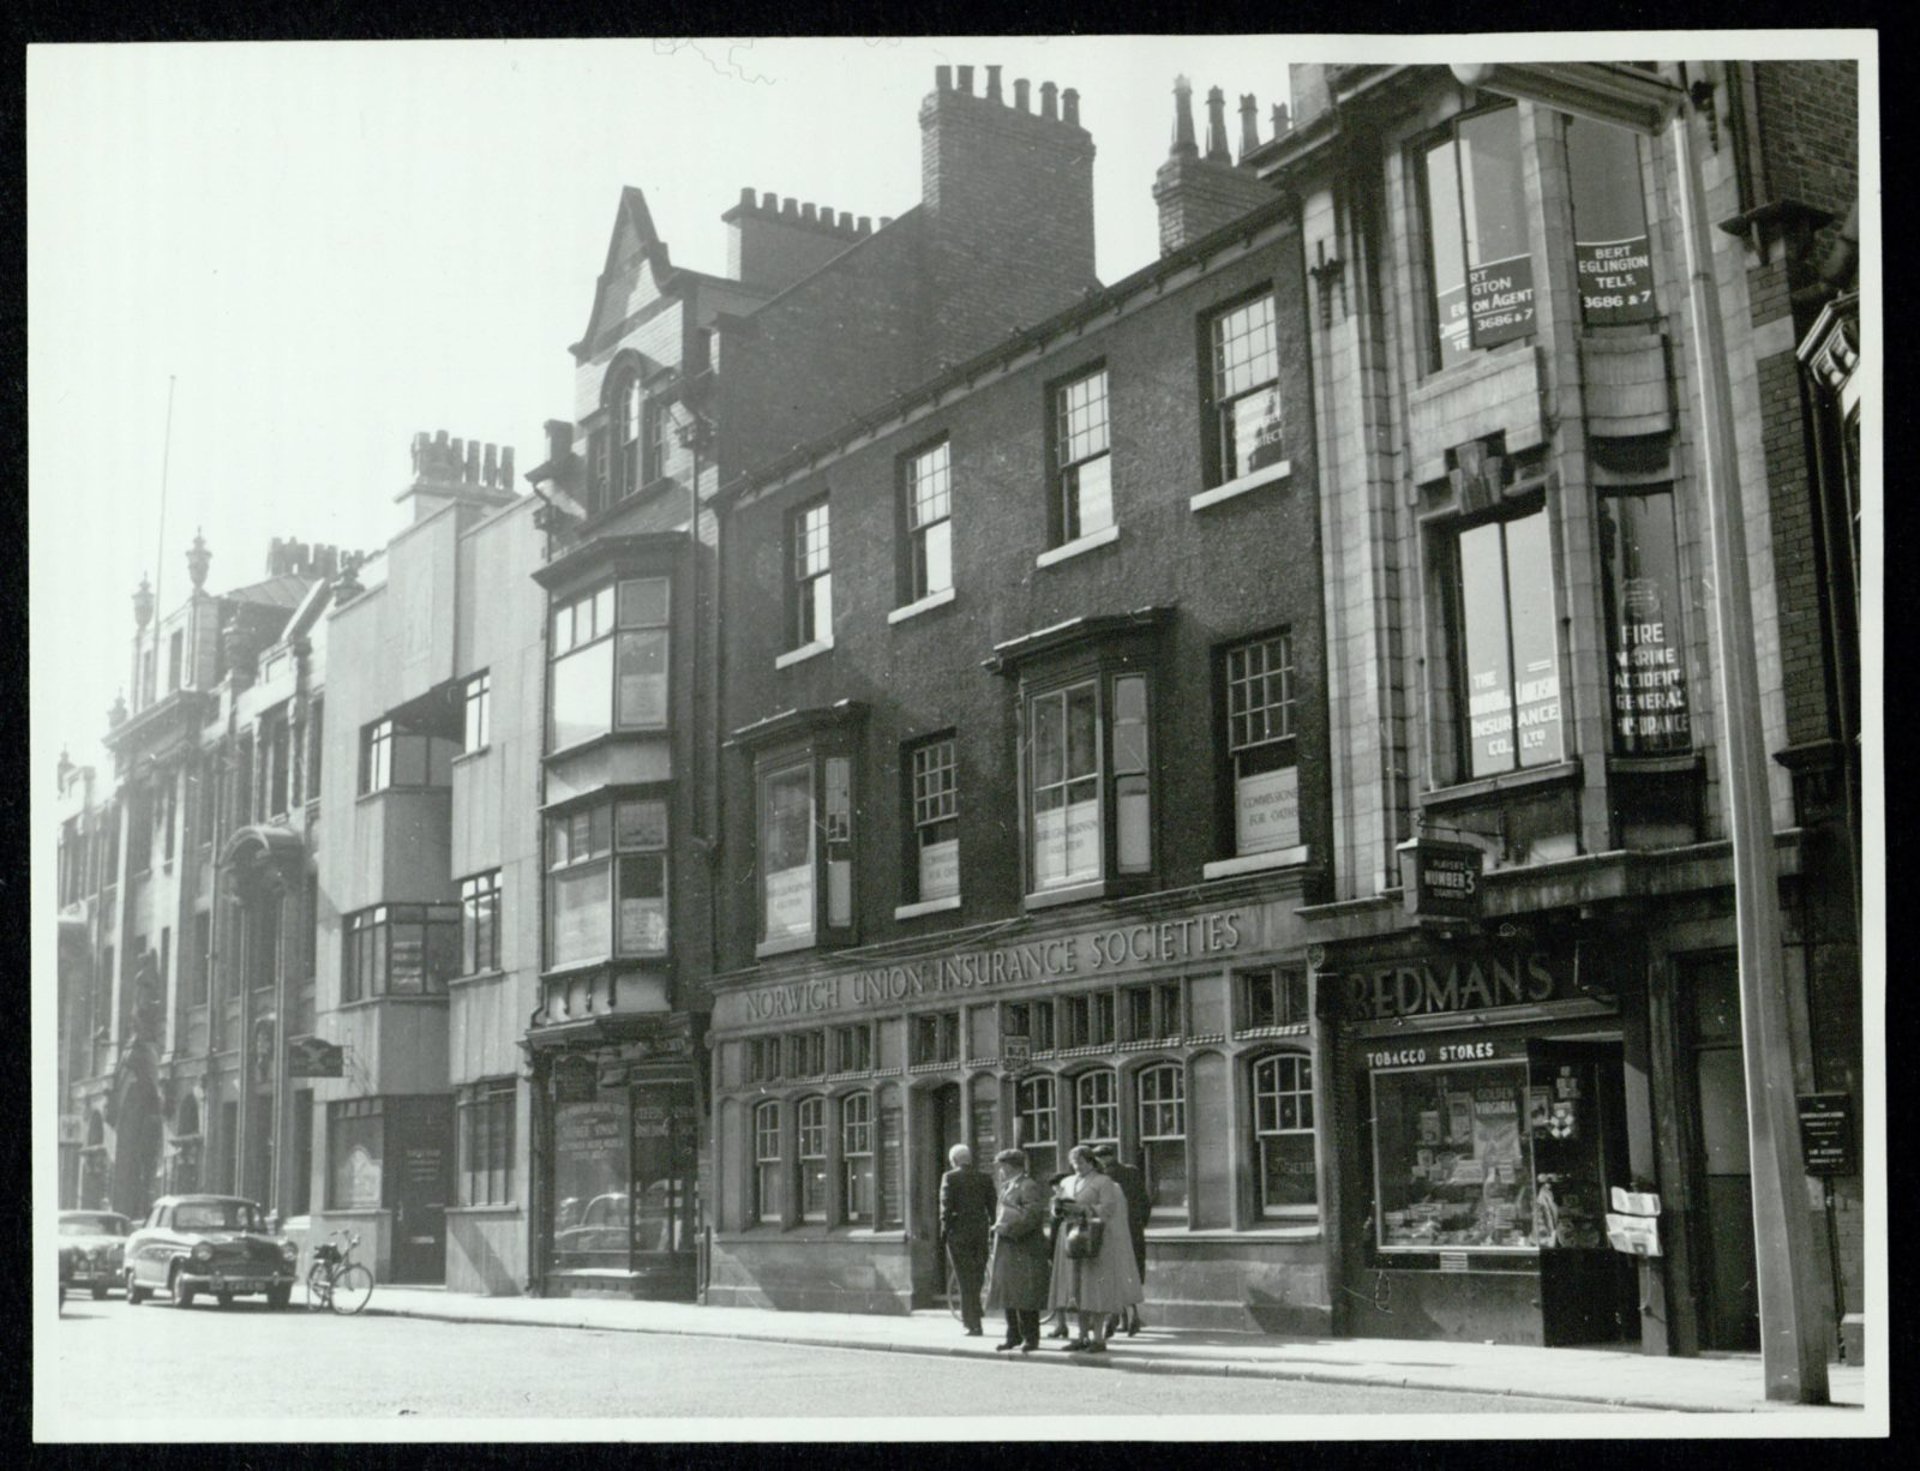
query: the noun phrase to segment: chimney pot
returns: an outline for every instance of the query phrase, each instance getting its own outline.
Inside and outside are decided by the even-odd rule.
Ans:
[[[742,187],[740,194],[740,205],[747,210],[752,210],[755,203],[755,191],[750,187]]]
[[[772,192],[766,192],[762,194],[760,209],[764,212],[771,214],[777,214],[779,209],[779,201],[777,195]]]
[[[1243,161],[1251,151],[1259,146],[1257,131],[1257,107],[1255,94],[1241,94],[1239,107],[1241,126],[1240,154]]]
[[[515,455],[513,446],[501,446],[499,462],[499,487],[503,490],[510,491],[514,490],[514,461]]]
[[[857,234],[864,236],[870,234],[872,228],[871,221],[871,217],[861,216],[857,222]]]
[[[1076,89],[1068,88],[1062,94],[1062,103],[1063,121],[1069,125],[1079,126],[1079,95]]]
[[[798,199],[791,197],[783,197],[781,203],[781,213],[783,218],[790,220],[798,220],[800,216]]]
[[[1276,137],[1288,131],[1291,126],[1287,104],[1283,103],[1276,103],[1272,109],[1272,125]]]
[[[1041,91],[1042,104],[1041,109],[1042,119],[1057,120],[1057,86],[1050,81],[1042,82]]]
[[[957,68],[956,90],[971,97],[973,88],[973,67],[969,65],[962,65]]]
[[[490,488],[497,486],[498,478],[497,446],[492,443],[486,443],[483,450],[482,477],[483,484]]]
[[[1003,101],[1001,77],[1002,66],[996,64],[986,66],[986,97],[988,101],[999,103]]]
[[[1207,96],[1208,118],[1208,130],[1205,156],[1210,161],[1231,162],[1231,156],[1227,145],[1224,109],[1225,101],[1223,90],[1217,86],[1210,88]]]
[[[951,90],[951,67],[944,65],[936,66],[936,90],[943,92]]]
[[[1174,130],[1170,151],[1172,157],[1194,157],[1198,153],[1192,110],[1192,87],[1186,75],[1177,75],[1174,84],[1175,112]]]
[[[1014,89],[1015,105],[1019,111],[1025,113],[1030,111],[1030,83],[1028,79],[1021,78],[1014,81]]]
[[[818,214],[816,204],[808,202],[801,206],[801,216],[804,221],[810,223],[817,222]]]
[[[852,232],[855,228],[854,216],[849,212],[844,211],[839,213],[838,220],[838,228],[843,231]]]

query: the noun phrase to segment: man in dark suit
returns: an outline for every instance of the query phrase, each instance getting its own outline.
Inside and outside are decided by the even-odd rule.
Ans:
[[[1113,1143],[1102,1143],[1094,1147],[1094,1153],[1102,1171],[1118,1184],[1126,1201],[1129,1232],[1136,1266],[1143,1289],[1145,1282],[1145,1232],[1151,1202],[1142,1173],[1136,1168],[1119,1160],[1117,1148]],[[1128,1310],[1121,1325],[1129,1336],[1137,1333],[1142,1325],[1137,1304]]]
[[[986,1174],[974,1168],[970,1149],[962,1143],[949,1150],[950,1170],[943,1176],[940,1193],[940,1226],[942,1242],[958,1279],[962,1318],[968,1336],[982,1335],[982,1289],[997,1201],[993,1182]]]

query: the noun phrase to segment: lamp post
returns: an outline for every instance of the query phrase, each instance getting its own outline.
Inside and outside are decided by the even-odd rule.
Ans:
[[[1817,1251],[1803,1183],[1805,1172],[1798,1126],[1765,742],[1726,354],[1699,168],[1683,89],[1642,69],[1591,63],[1520,65],[1477,63],[1450,68],[1461,83],[1654,136],[1665,130],[1676,160],[1699,415],[1699,464],[1710,528],[1715,666],[1734,874],[1741,1020],[1752,1181],[1760,1325],[1766,1398],[1810,1404],[1828,1403],[1827,1353],[1814,1272]]]

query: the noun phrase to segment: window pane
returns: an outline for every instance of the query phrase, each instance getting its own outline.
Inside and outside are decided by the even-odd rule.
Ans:
[[[1062,466],[1069,465],[1105,451],[1108,447],[1107,373],[1102,370],[1062,387],[1058,393],[1057,453]]]
[[[1533,1249],[1536,1202],[1526,1063],[1376,1071],[1372,1076],[1378,1245],[1385,1250]],[[1592,1236],[1584,1244],[1601,1245],[1597,1218],[1573,1227]]]
[[[1691,748],[1690,709],[1672,495],[1659,493],[1607,497],[1600,502],[1600,525],[1612,659],[1612,724],[1614,749],[1623,755],[1683,752]]]
[[[667,811],[665,802],[658,800],[622,801],[616,806],[616,843],[621,850],[660,849],[667,845]]]
[[[618,615],[619,626],[623,628],[650,627],[666,624],[668,612],[669,582],[666,578],[625,579],[617,585]]]
[[[609,732],[613,654],[611,643],[598,642],[555,661],[552,668],[550,748],[557,749]]]
[[[1568,119],[1566,138],[1576,237],[1580,242],[1619,242],[1635,240],[1647,235],[1639,154],[1635,135],[1626,129],[1587,119]]]
[[[630,855],[619,859],[618,951],[624,955],[664,953],[667,945],[666,862],[663,855]]]
[[[763,818],[762,850],[765,872],[763,895],[765,932],[767,939],[810,935],[814,929],[813,811],[810,771],[802,768],[770,776],[766,782],[766,808]]]
[[[1515,765],[1512,740],[1512,702],[1502,528],[1497,522],[1464,530],[1459,537],[1459,579],[1463,633],[1461,655],[1468,706],[1470,774],[1476,777],[1510,769]]]
[[[420,786],[428,783],[428,737],[409,734],[396,734],[392,742],[393,784],[397,786]]]
[[[1504,107],[1465,119],[1458,125],[1462,196],[1465,204],[1468,262],[1474,268],[1509,259],[1527,252],[1527,218],[1520,164],[1520,145],[1517,107]]]
[[[1440,366],[1446,367],[1466,354],[1468,319],[1463,225],[1460,212],[1459,183],[1453,140],[1448,139],[1430,148],[1424,156],[1429,245],[1436,328],[1440,352]]]
[[[1228,480],[1285,460],[1284,417],[1278,387],[1267,387],[1223,405],[1224,462],[1222,466],[1223,477]]]
[[[599,590],[592,596],[593,636],[604,635],[613,628],[613,620],[615,589],[610,585]]]
[[[1111,491],[1111,457],[1105,454],[1082,463],[1067,472],[1066,484],[1069,506],[1067,532],[1068,540],[1090,535],[1110,527],[1114,522]]]
[[[1065,723],[1065,695],[1052,695],[1035,700],[1033,707],[1033,742],[1035,781],[1037,787],[1052,787],[1061,782],[1064,776]]]
[[[1523,767],[1551,764],[1563,760],[1564,752],[1557,668],[1557,637],[1549,530],[1545,510],[1506,524],[1508,585],[1510,598],[1520,762]]]
[[[605,958],[609,953],[608,874],[605,864],[596,864],[586,868],[553,875],[551,882],[552,908],[551,931],[552,965],[559,966]]]
[[[617,720],[622,727],[653,727],[665,725],[667,717],[667,666],[668,634],[664,629],[641,632],[622,632],[617,639]]]
[[[1070,778],[1097,774],[1099,768],[1097,715],[1098,703],[1094,686],[1089,682],[1066,691],[1067,707],[1067,772]]]
[[[951,522],[943,520],[926,529],[922,536],[922,557],[923,585],[916,590],[923,596],[952,587]]]

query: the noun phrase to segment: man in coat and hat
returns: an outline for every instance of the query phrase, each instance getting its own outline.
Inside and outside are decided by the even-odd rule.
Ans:
[[[1007,1325],[1005,1341],[995,1347],[1002,1353],[1017,1348],[1024,1354],[1038,1349],[1040,1320],[1047,1304],[1052,1252],[1046,1228],[1051,1202],[1050,1192],[1030,1175],[1028,1157],[1019,1149],[1000,1151],[994,1162],[1000,1185],[1000,1205],[994,1222],[989,1273],[988,1306],[1003,1309]]]
[[[984,1173],[974,1168],[970,1148],[958,1143],[949,1151],[950,1168],[943,1177],[940,1192],[941,1237],[957,1278],[963,1324],[969,1337],[983,1334],[981,1296],[990,1243],[990,1229],[995,1217],[996,1197],[993,1183]]]
[[[1145,1232],[1151,1201],[1141,1170],[1118,1159],[1117,1145],[1107,1142],[1095,1146],[1093,1151],[1103,1171],[1119,1185],[1126,1202],[1129,1234],[1139,1278],[1143,1289],[1145,1281]],[[1141,1326],[1139,1306],[1130,1307],[1119,1326],[1130,1336],[1137,1334]]]

